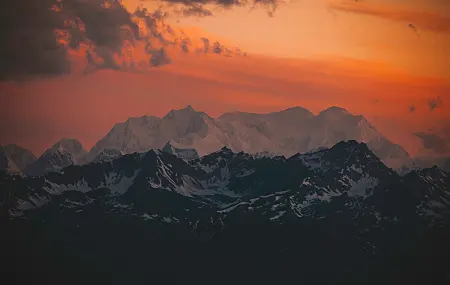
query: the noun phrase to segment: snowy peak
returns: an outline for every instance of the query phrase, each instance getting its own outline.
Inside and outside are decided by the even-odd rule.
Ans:
[[[334,106],[332,106],[322,111],[317,115],[319,116],[339,116],[352,115],[345,109],[340,107]]]
[[[176,156],[182,159],[187,160],[192,160],[197,159],[200,157],[195,149],[185,149],[180,145],[172,141],[170,141],[163,147],[162,151]]]
[[[59,171],[68,166],[73,165],[82,164],[86,154],[86,152],[83,148],[81,143],[75,139],[70,139],[64,138],[57,142],[50,148],[45,151],[35,162],[31,164],[26,167],[25,172],[29,175],[36,176],[40,176],[48,172]]]
[[[55,144],[48,150],[45,152],[57,152],[64,153],[66,152],[71,154],[77,161],[81,161],[81,159],[86,155],[86,151],[83,148],[82,144],[78,140],[69,138],[63,138]]]
[[[1,147],[4,151],[10,158],[18,168],[22,171],[26,168],[25,167],[34,162],[35,162],[37,158],[32,154],[32,152],[20,146],[14,144],[10,144],[5,146]]]
[[[176,110],[172,110],[162,118],[162,120],[160,128],[164,135],[168,137],[177,138],[183,138],[183,137],[195,134],[201,137],[205,137],[208,132],[208,121],[212,120],[209,116],[202,112],[198,112],[193,109],[192,106],[188,106],[182,109]]]
[[[205,113],[196,111],[191,105],[189,105],[184,108],[181,109],[171,110],[163,117],[163,119],[174,118],[174,117],[182,119],[183,118],[188,118],[197,116],[206,115]]]
[[[278,112],[269,113],[272,114],[301,114],[309,117],[313,117],[314,115],[312,112],[305,108],[299,106],[295,106]]]
[[[177,142],[179,149],[194,149],[201,156],[215,152],[226,146],[236,152],[243,151],[250,154],[269,153],[288,157],[298,153],[304,153],[322,148],[329,148],[341,141],[354,140],[368,144],[370,149],[385,163],[389,166],[398,169],[411,161],[409,155],[401,146],[395,145],[380,134],[364,117],[352,114],[343,108],[331,107],[323,111],[316,116],[306,109],[299,107],[290,108],[282,111],[265,114],[238,112],[227,113],[217,118],[211,118],[206,113],[197,111],[191,105],[181,109],[170,111],[162,118],[144,116],[139,118],[131,118],[123,123],[116,124],[107,135],[94,146],[87,156],[86,162],[93,161],[104,149],[115,149],[126,154],[164,148],[168,141]]]

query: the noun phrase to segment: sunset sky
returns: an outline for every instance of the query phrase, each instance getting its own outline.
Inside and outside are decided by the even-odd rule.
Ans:
[[[119,45],[122,52],[125,45],[122,36],[117,40],[109,29],[116,19],[124,27],[124,13],[105,13],[97,17],[89,5],[72,8],[84,22],[87,38],[76,49],[69,48],[69,41],[62,36],[63,52],[47,49],[41,53],[41,47],[50,35],[44,29],[50,29],[55,34],[58,30],[30,11],[15,17],[0,11],[0,19],[5,18],[11,30],[0,32],[0,36],[12,42],[8,47],[0,47],[0,60],[7,62],[0,70],[0,144],[17,143],[39,155],[62,137],[78,138],[88,150],[111,129],[114,124],[133,116],[152,115],[163,116],[170,110],[190,105],[215,117],[229,111],[272,112],[295,106],[302,106],[315,113],[334,105],[348,109],[352,113],[364,115],[377,129],[389,139],[404,146],[412,155],[428,154],[421,140],[413,133],[426,132],[450,141],[450,55],[450,0],[302,0],[280,3],[271,16],[272,6],[252,8],[252,4],[223,8],[222,1],[200,1],[211,3],[201,6],[180,0],[162,2],[134,0],[123,0],[122,4],[130,14],[140,5],[153,12],[159,7],[168,14],[163,23],[172,27],[171,32],[158,23],[164,37],[190,38],[190,52],[184,52],[173,46],[164,46],[165,55],[160,57],[157,65],[139,71],[135,64],[126,67],[125,60],[115,53]],[[237,47],[246,52],[248,56],[194,52],[203,47],[202,36],[212,43],[217,40],[226,47]],[[136,42],[129,57],[136,63],[147,55],[139,49],[147,44]],[[12,9],[29,5],[41,10],[32,0],[19,0]],[[19,36],[29,30],[33,38],[28,42]],[[62,0],[64,12],[65,3],[87,2],[79,0]],[[94,45],[96,56],[84,55]],[[69,67],[60,65],[59,57],[70,63]],[[96,67],[93,72],[84,73],[89,64]],[[50,5],[57,0],[44,0],[42,5]],[[430,102],[439,102],[434,109],[430,107]],[[93,0],[93,8],[100,0]],[[93,29],[93,25],[107,28]]]

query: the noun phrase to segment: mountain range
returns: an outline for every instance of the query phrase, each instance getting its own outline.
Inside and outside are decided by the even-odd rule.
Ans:
[[[373,152],[388,166],[396,170],[406,172],[414,168],[414,161],[400,145],[394,144],[377,131],[363,116],[354,115],[339,107],[331,107],[316,115],[300,106],[281,111],[265,114],[238,112],[227,113],[217,118],[213,118],[205,113],[194,110],[191,106],[178,110],[173,110],[161,118],[153,116],[144,116],[136,118],[129,118],[126,122],[118,123],[100,140],[88,152],[83,149],[80,142],[73,139],[62,139],[45,152],[40,158],[25,167],[18,167],[22,172],[29,175],[41,175],[49,171],[57,171],[69,165],[76,164],[80,165],[93,162],[113,159],[125,154],[148,151],[152,149],[163,149],[168,143],[180,150],[185,149],[193,149],[200,157],[218,150],[225,146],[236,152],[242,151],[253,154],[281,155],[287,157],[300,153],[305,153],[324,148],[328,148],[341,141],[352,140],[366,143]],[[12,157],[12,162],[17,163]]]
[[[301,275],[308,284],[348,283],[353,284],[390,284],[424,282],[430,278],[445,283],[449,264],[448,225],[450,214],[450,174],[436,167],[413,171],[403,176],[385,165],[366,144],[351,140],[340,142],[331,147],[289,157],[238,152],[225,147],[197,158],[158,150],[123,155],[114,159],[81,165],[71,165],[58,172],[49,172],[41,176],[20,176],[5,172],[1,174],[0,216],[5,229],[2,244],[17,243],[23,257],[16,266],[23,272],[36,269],[64,274],[75,268],[85,282],[95,284],[105,279],[103,271],[113,275],[117,284],[126,280],[133,283],[144,281],[148,273],[204,271],[217,274],[235,267],[238,272],[256,269],[281,277]],[[253,280],[264,281],[263,275],[256,275]],[[61,254],[67,261],[59,262]]]

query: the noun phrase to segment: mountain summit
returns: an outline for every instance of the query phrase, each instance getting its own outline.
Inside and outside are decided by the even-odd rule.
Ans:
[[[76,139],[72,139],[64,138],[57,142],[52,147],[48,149],[33,163],[28,165],[25,169],[25,173],[34,176],[38,176],[48,172],[54,171],[58,171],[70,165],[81,164],[87,152],[83,148],[82,144]]]
[[[7,154],[12,161],[17,166],[20,171],[22,171],[30,164],[35,162],[36,161],[36,157],[28,150],[20,146],[14,144],[11,144],[1,147],[3,150],[5,154]]]
[[[353,140],[366,143],[387,165],[396,169],[412,163],[408,153],[400,146],[392,143],[381,134],[362,116],[352,114],[343,108],[331,107],[316,115],[301,107],[294,107],[283,111],[264,114],[237,112],[227,113],[217,118],[212,118],[205,113],[197,111],[190,105],[185,108],[171,111],[163,117],[145,116],[137,118],[130,118],[126,122],[116,124],[107,135],[92,148],[87,157],[87,162],[91,161],[106,149],[113,149],[124,153],[143,152],[153,149],[162,149],[168,141],[175,143],[182,149],[195,149],[200,156],[216,151],[225,146],[236,152],[242,151],[253,154],[260,153],[269,153],[288,156],[322,148],[328,148],[343,140]]]

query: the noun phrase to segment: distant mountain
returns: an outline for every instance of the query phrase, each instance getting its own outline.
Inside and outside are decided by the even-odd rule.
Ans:
[[[434,166],[437,166],[442,169],[448,172],[450,172],[450,157],[446,156],[443,156],[439,157],[415,157],[414,160],[414,165],[415,169],[426,168],[430,168]]]
[[[167,153],[172,154],[182,159],[189,160],[197,159],[200,157],[195,149],[184,149],[176,143],[172,142],[168,142],[162,149],[162,151]]]
[[[25,173],[29,175],[36,176],[42,175],[47,172],[58,171],[68,166],[76,164],[81,164],[87,152],[83,149],[82,145],[78,140],[65,138],[67,139],[62,139],[55,144],[49,149],[44,152],[34,163],[28,165],[25,169]]]
[[[210,269],[252,266],[270,272],[282,272],[296,261],[295,275],[301,273],[309,285],[357,279],[349,284],[358,284],[370,276],[371,284],[396,284],[393,280],[428,278],[444,279],[450,262],[447,236],[442,234],[442,229],[447,229],[450,221],[450,175],[436,167],[417,171],[401,176],[383,164],[367,145],[352,140],[338,143],[330,148],[290,157],[237,153],[226,147],[194,160],[185,160],[167,152],[156,150],[125,155],[111,161],[69,166],[58,172],[48,173],[40,177],[18,177],[1,173],[0,217],[6,218],[4,223],[24,257],[32,255],[43,264],[30,263],[31,266],[65,272],[77,264],[80,273],[98,271],[133,279],[148,276],[148,272],[175,272],[199,268]],[[50,256],[51,252],[71,258],[63,264]],[[128,268],[119,267],[124,257],[130,263]],[[188,262],[195,256],[197,262]]]
[[[92,163],[105,162],[111,161],[125,154],[125,153],[116,149],[112,149],[106,148],[108,149],[105,149],[92,160]]]
[[[297,153],[303,153],[322,148],[328,148],[342,140],[355,140],[366,143],[382,161],[391,167],[397,169],[405,165],[410,166],[412,161],[409,155],[401,146],[394,144],[381,135],[364,117],[351,114],[343,108],[332,107],[323,111],[316,116],[309,111],[299,107],[291,108],[283,111],[266,114],[258,114],[238,112],[228,113],[216,119],[210,117],[205,113],[196,111],[189,106],[180,110],[172,110],[162,118],[145,116],[138,118],[130,118],[124,123],[117,123],[109,133],[92,148],[87,157],[87,162],[91,161],[105,149],[115,149],[125,153],[144,152],[153,149],[162,149],[169,140],[175,143],[182,149],[195,149],[200,156],[214,152],[225,146],[236,152],[243,151],[249,153],[271,153],[275,155],[291,156]]]
[[[36,161],[36,157],[32,154],[32,152],[24,148],[14,144],[10,144],[8,145],[0,147],[4,150],[4,152],[10,157],[14,163],[20,170],[21,171],[23,171],[26,167],[27,166]]]
[[[1,147],[0,148],[0,171],[2,171],[13,174],[16,174],[21,172],[20,168],[18,167],[6,151]]]

